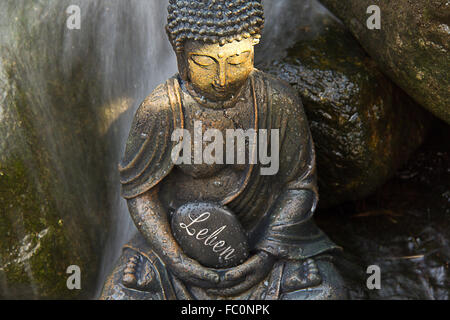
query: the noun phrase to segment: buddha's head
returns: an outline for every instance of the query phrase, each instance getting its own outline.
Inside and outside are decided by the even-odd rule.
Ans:
[[[170,0],[167,33],[177,56],[179,71],[182,78],[190,83],[198,94],[212,100],[226,100],[237,93],[246,82],[254,67],[254,46],[259,43],[264,23],[263,7],[260,0],[192,0],[188,1]]]

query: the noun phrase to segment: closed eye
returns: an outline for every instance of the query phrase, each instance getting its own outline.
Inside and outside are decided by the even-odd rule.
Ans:
[[[232,65],[239,65],[244,63],[247,62],[250,56],[250,51],[246,51],[242,53],[232,56],[228,58],[227,62]]]
[[[207,56],[199,55],[192,55],[191,58],[193,62],[200,66],[206,67],[211,65],[215,63],[215,60],[212,58]]]

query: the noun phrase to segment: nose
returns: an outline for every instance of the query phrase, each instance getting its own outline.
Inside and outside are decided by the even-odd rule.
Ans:
[[[214,85],[217,87],[224,88],[226,85],[226,73],[225,66],[224,64],[220,64],[217,73],[216,78],[214,81]]]

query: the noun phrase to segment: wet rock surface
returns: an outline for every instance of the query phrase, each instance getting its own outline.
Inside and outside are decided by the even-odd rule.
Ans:
[[[333,240],[344,248],[344,257],[340,267],[350,289],[352,299],[433,299],[448,300],[450,296],[450,150],[448,142],[450,138],[450,128],[442,123],[437,125],[423,147],[415,153],[407,165],[397,172],[394,178],[366,200],[344,205],[327,211],[319,211],[317,215],[319,224]],[[365,272],[370,265],[378,265],[381,270],[381,290],[368,290],[365,283],[370,275]]]
[[[306,110],[317,152],[317,158],[321,205],[327,207],[348,201],[362,199],[370,194],[390,178],[398,167],[405,163],[409,156],[422,142],[427,130],[429,116],[410,98],[379,71],[375,63],[364,51],[345,27],[328,13],[315,12],[310,25],[301,26],[296,43],[286,50],[284,58],[261,64],[260,68],[285,80],[298,90]]]
[[[364,48],[378,64],[385,73],[419,103],[444,121],[450,124],[450,81],[448,75],[450,71],[449,55],[450,45],[450,28],[448,24],[450,17],[450,9],[448,1],[436,0],[415,0],[383,1],[375,3],[371,0],[351,0],[347,1],[335,0],[322,0],[320,1],[339,17],[357,38]],[[368,30],[367,21],[370,15],[366,13],[368,7],[375,4],[381,9],[381,30]]]
[[[210,204],[197,203],[185,205],[179,208],[172,218],[172,231],[177,241],[186,254],[200,263],[205,266],[217,269],[225,269],[234,267],[246,261],[249,255],[248,239],[240,223],[234,214],[223,208]]]
[[[0,44],[0,91],[2,95],[0,102],[0,298],[17,299],[90,297],[95,286],[101,251],[104,244],[107,227],[106,183],[103,178],[106,173],[102,162],[106,151],[101,144],[96,114],[90,107],[88,92],[97,88],[86,76],[80,60],[73,60],[74,66],[67,74],[60,68],[59,59],[64,49],[59,37],[64,30],[55,26],[64,24],[64,3],[50,7],[34,2],[9,3],[5,2],[1,6],[2,33]],[[68,290],[66,283],[69,275],[65,272],[70,265],[78,265],[82,272],[82,290]],[[39,18],[47,15],[55,19]]]
[[[66,26],[66,8],[74,3],[69,0],[53,1],[33,1],[19,0],[0,2],[0,298],[60,299],[93,297],[103,279],[98,278],[107,273],[120,252],[120,247],[127,239],[129,215],[120,197],[117,167],[133,112],[134,97],[140,102],[161,79],[147,76],[158,68],[163,69],[170,55],[162,53],[163,58],[159,61],[145,49],[149,40],[160,48],[169,52],[169,45],[161,27],[161,43],[155,34],[151,39],[146,31],[150,24],[163,25],[164,18],[148,19],[148,6],[165,7],[164,3],[135,2],[131,5],[122,1],[84,1],[79,3],[82,15],[81,30],[69,30]],[[82,290],[68,290],[66,283],[69,276],[66,271],[70,265],[80,266]],[[147,57],[156,66],[145,69]],[[135,30],[142,30],[137,36]]]

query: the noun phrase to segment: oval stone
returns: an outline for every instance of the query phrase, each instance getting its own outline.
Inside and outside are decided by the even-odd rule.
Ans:
[[[225,269],[234,267],[246,261],[249,255],[248,239],[245,231],[234,214],[222,207],[211,203],[190,203],[180,207],[172,217],[172,231],[175,238],[187,256],[195,260],[204,266],[217,269]]]

